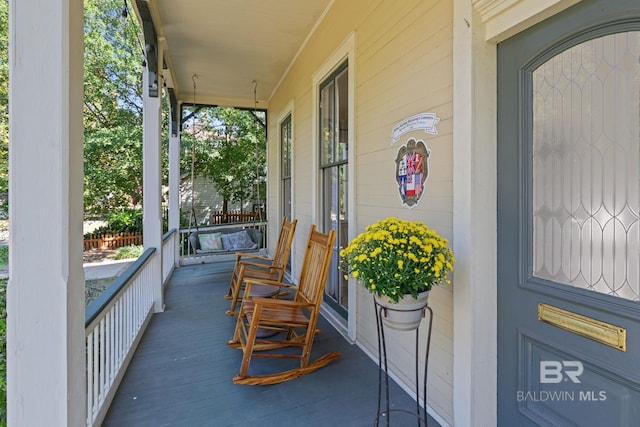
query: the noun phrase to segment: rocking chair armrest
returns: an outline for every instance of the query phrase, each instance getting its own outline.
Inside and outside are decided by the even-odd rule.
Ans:
[[[295,301],[283,299],[279,299],[258,297],[259,298],[252,298],[251,300],[255,306],[260,305],[260,306],[279,307],[286,307],[290,308],[303,307],[313,308],[314,304],[304,302],[300,301]]]
[[[261,254],[257,253],[243,252],[241,251],[236,253],[236,259],[240,260],[246,258],[257,259],[269,261],[273,259],[272,258],[266,255]]]
[[[245,262],[241,259],[246,258],[248,258],[257,259],[265,261],[270,261],[273,259],[272,258],[262,255],[248,253],[242,252],[240,252],[236,254],[236,259],[241,262]]]
[[[254,262],[248,261],[242,261],[241,259],[240,264],[244,266],[253,268],[270,269],[282,270],[285,266],[276,266],[269,264],[262,264]]]
[[[246,293],[250,289],[251,284],[274,286],[284,288],[291,288],[295,289],[298,286],[291,284],[282,282],[275,280],[266,279],[252,278],[245,278],[245,282],[247,287]]]

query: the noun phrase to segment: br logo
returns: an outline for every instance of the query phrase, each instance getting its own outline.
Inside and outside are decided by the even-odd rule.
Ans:
[[[581,383],[578,377],[582,374],[584,370],[582,362],[578,361],[540,361],[540,383],[559,383],[566,379],[565,377],[569,379],[574,383]]]

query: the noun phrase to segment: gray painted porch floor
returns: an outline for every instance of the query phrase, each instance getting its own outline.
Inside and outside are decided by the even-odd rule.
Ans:
[[[238,372],[242,354],[240,350],[227,347],[226,343],[232,335],[236,319],[224,314],[229,302],[222,297],[227,291],[232,263],[223,262],[180,267],[175,270],[165,291],[166,310],[153,316],[105,419],[103,426],[127,427],[132,426],[216,426],[278,426],[332,427],[343,426],[373,426],[377,412],[378,366],[355,345],[351,345],[321,317],[318,325],[322,332],[313,343],[312,360],[334,349],[342,354],[339,359],[315,372],[288,382],[269,386],[234,385],[231,380]],[[391,380],[390,391],[392,409],[415,410],[415,402]],[[298,362],[294,360],[257,359],[251,362],[250,373],[285,363],[291,368]],[[390,426],[416,426],[416,419],[401,413],[391,413]],[[430,417],[429,426],[439,426]],[[380,426],[386,425],[386,419],[381,419]]]

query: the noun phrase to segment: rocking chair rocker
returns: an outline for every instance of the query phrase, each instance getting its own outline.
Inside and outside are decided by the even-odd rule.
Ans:
[[[236,308],[238,302],[242,300],[240,293],[245,286],[245,281],[250,278],[282,281],[289,257],[297,220],[289,221],[286,216],[283,219],[278,240],[273,257],[273,258],[247,253],[238,253],[237,255],[228,293],[225,297],[231,300],[231,304],[230,309],[225,313],[228,315],[238,315]],[[270,297],[276,295],[283,296],[287,294],[279,294],[280,288],[269,286],[254,286],[253,295],[257,297]],[[244,295],[248,295],[245,290]]]
[[[340,356],[339,352],[331,352],[315,360],[310,362],[311,350],[314,338],[317,333],[316,326],[331,258],[336,231],[331,231],[327,234],[320,233],[312,226],[299,279],[298,286],[272,280],[246,279],[245,295],[251,295],[251,287],[257,285],[268,285],[288,289],[295,292],[292,300],[265,298],[245,297],[242,302],[233,338],[227,345],[242,348],[243,356],[239,375],[233,378],[234,384],[267,385],[288,381],[314,371],[328,364]],[[278,358],[291,358],[300,360],[300,366],[284,372],[262,375],[247,375],[251,357]],[[259,330],[270,330],[279,333],[274,337],[264,339],[257,336]],[[270,351],[290,347],[299,347],[302,352],[277,353]]]

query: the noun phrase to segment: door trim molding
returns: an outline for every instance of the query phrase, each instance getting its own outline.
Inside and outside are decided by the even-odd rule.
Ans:
[[[535,24],[544,20],[581,1],[582,0],[472,0],[473,6],[479,15],[485,30],[485,39],[488,41],[499,42]]]
[[[455,425],[473,426],[497,425],[497,273],[496,269],[497,239],[496,229],[497,219],[496,147],[497,137],[496,119],[497,91],[496,45],[485,41],[481,22],[471,3],[465,0],[455,0],[453,20],[453,149],[453,249],[457,259],[453,288],[453,417]]]

